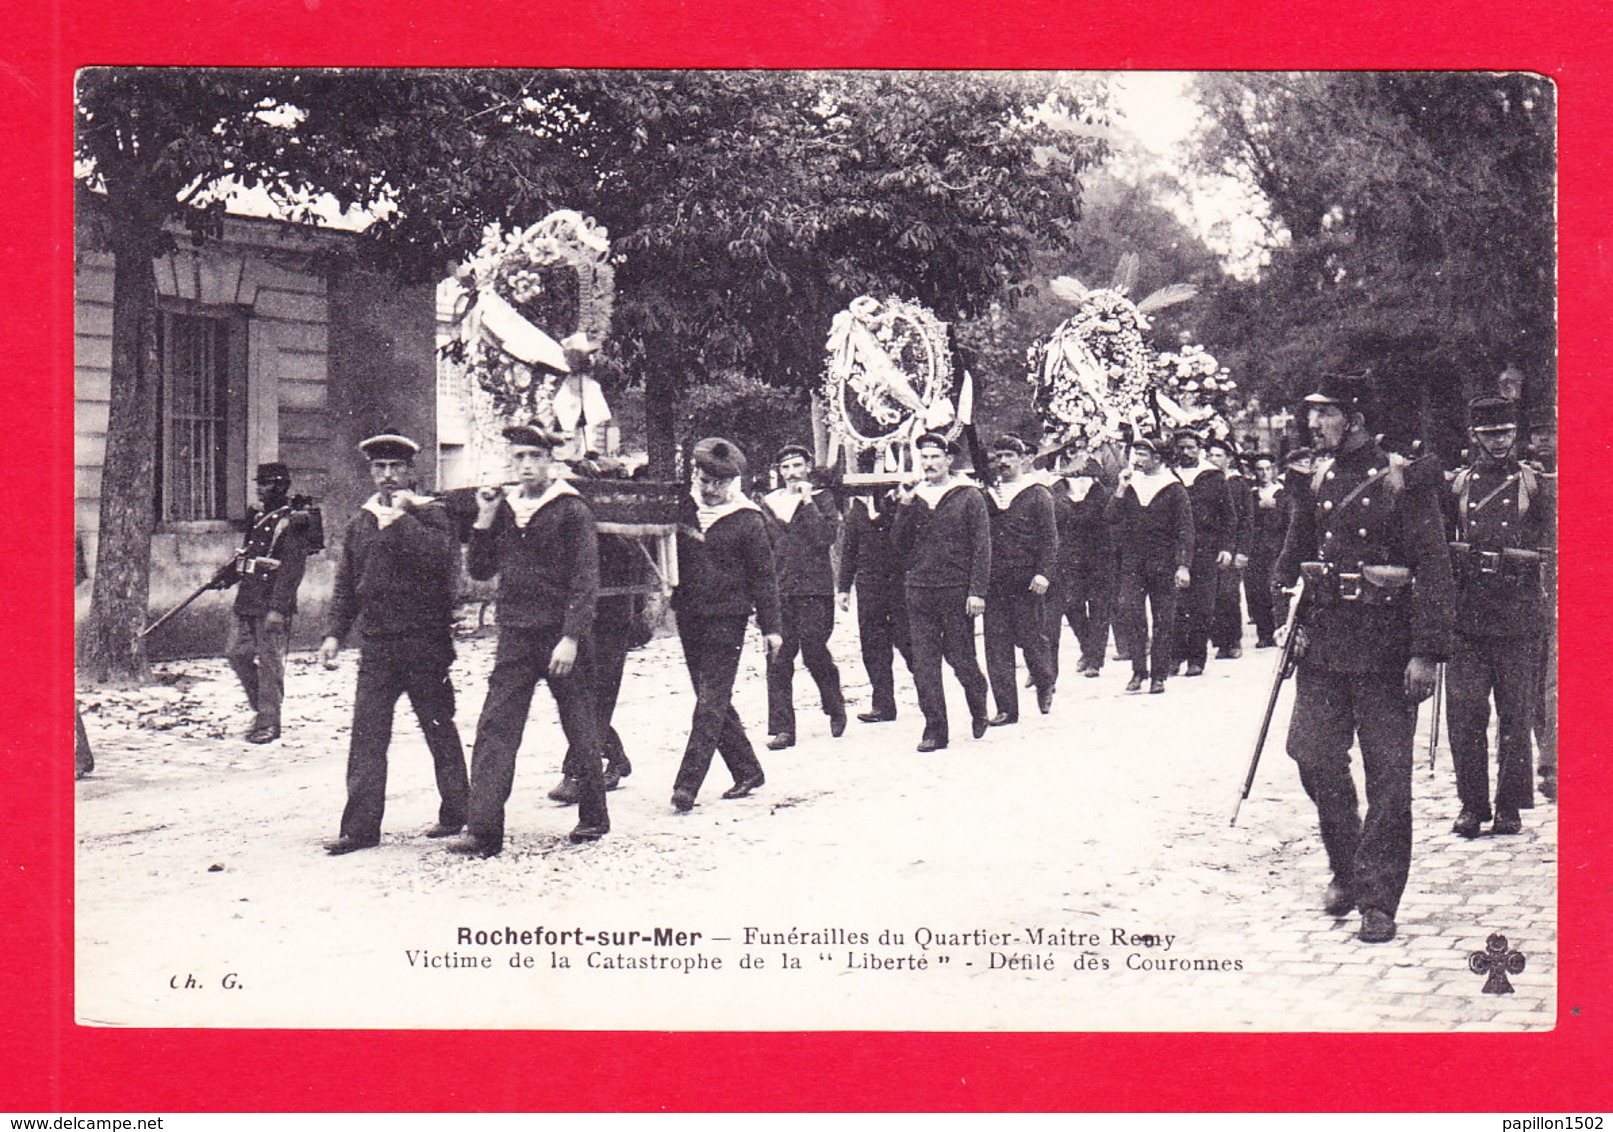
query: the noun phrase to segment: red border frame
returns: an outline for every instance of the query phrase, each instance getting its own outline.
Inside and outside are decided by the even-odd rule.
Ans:
[[[1195,0],[1184,5],[959,2],[924,13],[913,0],[718,1],[598,0],[539,17],[530,5],[491,0],[473,18],[402,0],[265,0],[136,6],[123,0],[47,0],[8,12],[8,58],[0,61],[0,109],[12,206],[2,222],[11,284],[0,342],[0,402],[26,473],[0,477],[0,544],[9,646],[0,657],[0,877],[0,918],[11,946],[0,964],[1,1107],[56,1111],[827,1109],[910,1110],[1452,1110],[1582,1112],[1613,1109],[1607,1078],[1613,914],[1609,868],[1610,760],[1594,740],[1611,721],[1595,696],[1610,614],[1591,598],[1607,569],[1591,561],[1603,542],[1597,519],[1613,501],[1607,480],[1590,474],[1603,452],[1587,418],[1596,343],[1609,340],[1608,194],[1598,175],[1613,158],[1608,12],[1492,0],[1418,10],[1393,2]],[[71,82],[82,64],[204,62],[221,64],[743,66],[1522,68],[1546,72],[1560,83],[1562,464],[1564,469],[1562,674],[1565,816],[1561,829],[1560,1023],[1554,1033],[1533,1035],[623,1034],[102,1030],[72,1025],[71,788],[67,767],[71,655],[68,532],[72,521]]]

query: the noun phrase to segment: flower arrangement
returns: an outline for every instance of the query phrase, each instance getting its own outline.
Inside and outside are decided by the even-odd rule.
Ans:
[[[1177,284],[1154,292],[1138,304],[1126,297],[1135,281],[1138,264],[1135,254],[1125,254],[1109,287],[1090,289],[1068,275],[1052,281],[1053,292],[1077,308],[1044,342],[1033,345],[1027,352],[1028,379],[1035,389],[1035,405],[1048,438],[1043,443],[1051,448],[1078,442],[1094,446],[1120,437],[1124,425],[1138,426],[1148,416],[1150,382],[1154,367],[1153,354],[1142,337],[1150,328],[1149,313],[1195,296],[1196,288]]]
[[[891,466],[892,452],[914,441],[924,431],[934,428],[954,437],[961,429],[949,397],[954,379],[946,324],[919,303],[895,299],[879,300],[865,294],[834,318],[828,340],[821,399],[830,436],[853,454],[875,449],[883,466]]]
[[[1153,374],[1155,386],[1187,409],[1209,404],[1218,409],[1225,409],[1224,400],[1238,388],[1228,369],[1203,347],[1197,344],[1187,344],[1178,352],[1164,351],[1154,359]]]
[[[469,320],[464,358],[469,377],[491,396],[493,411],[503,419],[537,420],[555,426],[554,397],[569,357],[568,340],[599,344],[609,333],[614,297],[614,275],[606,230],[577,212],[561,209],[528,228],[505,232],[496,224],[485,229],[482,244],[460,276],[480,317]],[[505,333],[512,324],[524,340],[518,357]]]

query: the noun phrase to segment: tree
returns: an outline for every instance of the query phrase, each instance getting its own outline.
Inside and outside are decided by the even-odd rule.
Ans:
[[[288,218],[307,218],[321,194],[340,206],[386,206],[399,215],[373,241],[399,267],[425,278],[454,250],[441,233],[467,214],[480,219],[477,194],[504,191],[508,208],[522,207],[534,198],[564,195],[545,174],[560,163],[532,160],[533,147],[562,148],[535,126],[517,132],[500,109],[521,95],[513,79],[477,81],[432,73],[255,71],[152,68],[86,70],[78,83],[76,147],[81,204],[97,196],[95,233],[114,257],[113,334],[109,413],[102,479],[99,545],[90,617],[80,646],[84,670],[97,679],[142,679],[148,672],[139,630],[147,613],[154,488],[157,391],[155,259],[172,246],[171,230],[223,206],[223,196],[234,189],[264,190]],[[420,224],[432,204],[461,198],[466,204],[437,215],[428,229]]]
[[[1363,73],[1206,76],[1199,85],[1213,124],[1202,148],[1206,163],[1249,180],[1269,199],[1275,224],[1270,266],[1251,284],[1226,287],[1205,332],[1208,345],[1224,360],[1238,356],[1253,385],[1273,399],[1291,398],[1319,369],[1372,367],[1393,393],[1391,431],[1443,441],[1449,454],[1465,396],[1494,389],[1495,377],[1510,365],[1526,373],[1526,400],[1550,404],[1554,382],[1554,91],[1546,79],[1523,73]]]

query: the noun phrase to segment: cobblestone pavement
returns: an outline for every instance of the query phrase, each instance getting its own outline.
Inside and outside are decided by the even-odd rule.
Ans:
[[[249,718],[222,660],[169,665],[170,684],[133,693],[81,692],[99,767],[78,785],[78,999],[84,1019],[148,1024],[516,1026],[628,1028],[1143,1030],[1523,1030],[1554,1026],[1557,982],[1557,807],[1541,799],[1517,837],[1462,840],[1449,831],[1457,808],[1447,748],[1430,773],[1424,709],[1415,776],[1415,851],[1396,941],[1375,947],[1355,940],[1356,917],[1332,919],[1318,909],[1327,873],[1311,807],[1283,750],[1288,694],[1238,826],[1228,825],[1274,654],[1250,650],[1241,661],[1212,661],[1204,678],[1172,680],[1165,696],[1125,696],[1125,665],[1110,662],[1099,679],[1076,678],[1073,642],[1065,638],[1063,685],[1050,716],[1032,715],[972,742],[950,674],[951,749],[918,756],[919,720],[904,673],[898,676],[901,719],[830,738],[804,671],[796,679],[799,744],[762,755],[768,783],[749,800],[720,801],[727,779],[719,759],[692,814],[675,815],[667,801],[693,703],[675,641],[660,638],[631,656],[617,721],[636,768],[611,799],[613,833],[594,846],[564,841],[575,815],[543,798],[560,759],[552,703],[539,692],[509,809],[506,853],[487,862],[450,858],[419,835],[436,811],[429,762],[414,722],[399,705],[384,840],[377,850],[332,860],[318,850],[339,817],[355,652],[330,673],[303,655],[290,664],[284,739],[263,748],[239,740]],[[518,984],[408,972],[403,949],[450,945],[452,924],[505,921],[625,927],[668,922],[704,931],[728,964],[720,974],[534,973]],[[225,1010],[166,993],[174,964],[244,966],[277,992]],[[455,673],[467,752],[493,652],[488,638],[462,642]],[[1497,932],[1525,959],[1508,995],[1487,994],[1469,959]],[[868,932],[867,947],[745,947],[745,931]],[[759,747],[766,708],[758,646],[746,651],[736,703]],[[842,614],[833,643],[854,711],[867,700],[852,617]],[[770,961],[766,972],[734,969],[746,950]],[[805,963],[799,973],[779,971],[781,953]]]

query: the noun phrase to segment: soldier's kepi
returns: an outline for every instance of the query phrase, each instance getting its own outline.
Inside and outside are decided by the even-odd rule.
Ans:
[[[1469,403],[1469,434],[1474,463],[1456,472],[1447,502],[1453,521],[1452,563],[1459,589],[1458,630],[1447,674],[1447,717],[1461,809],[1452,829],[1461,836],[1473,839],[1493,816],[1492,834],[1504,835],[1521,832],[1521,810],[1534,807],[1530,738],[1536,709],[1539,658],[1551,611],[1546,596],[1547,557],[1554,542],[1555,494],[1553,481],[1517,459],[1516,405],[1501,398],[1483,397]],[[1488,771],[1488,728],[1492,695],[1499,724],[1497,781],[1492,811]]]
[[[1316,455],[1332,459],[1321,466],[1296,507],[1273,575],[1289,586],[1303,573],[1310,599],[1300,631],[1305,634],[1287,748],[1315,805],[1332,875],[1323,909],[1336,917],[1361,909],[1360,939],[1374,944],[1394,938],[1395,916],[1408,877],[1412,842],[1411,769],[1417,705],[1432,693],[1438,664],[1448,656],[1454,616],[1454,590],[1439,508],[1440,472],[1430,463],[1407,464],[1384,453],[1368,428],[1370,385],[1366,377],[1325,375],[1303,403]],[[1368,799],[1363,817],[1349,766],[1349,750],[1359,739]]]

